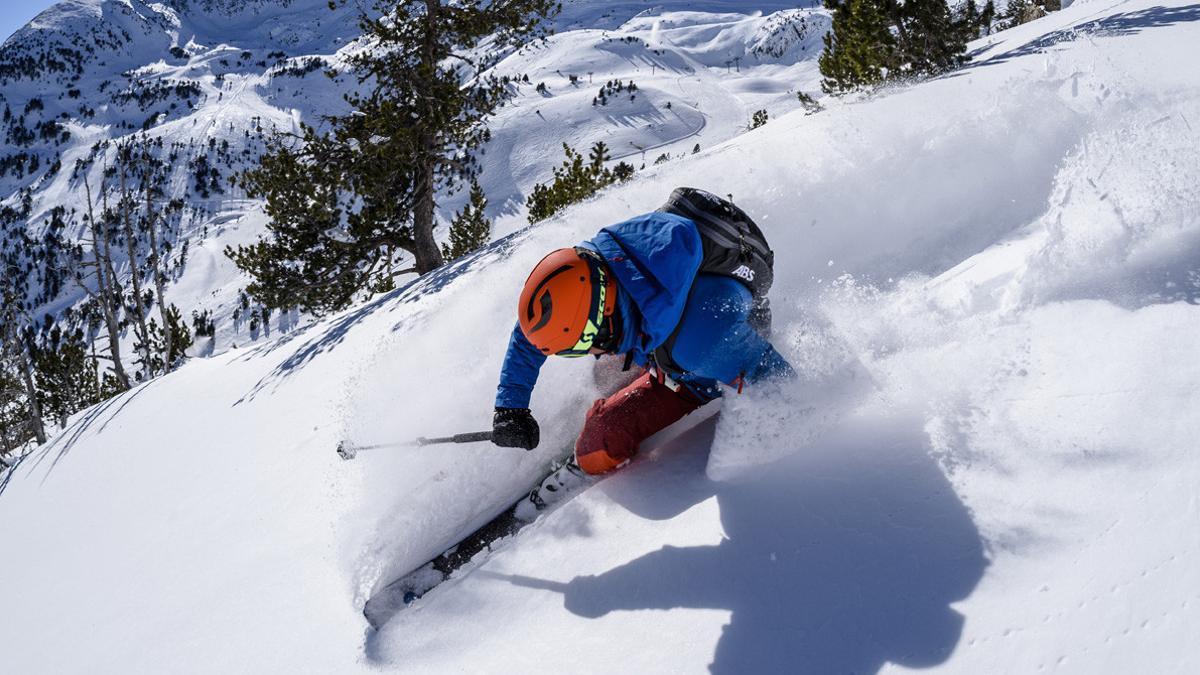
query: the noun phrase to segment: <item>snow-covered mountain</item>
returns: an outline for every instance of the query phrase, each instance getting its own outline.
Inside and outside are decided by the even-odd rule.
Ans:
[[[196,345],[195,354],[209,354],[291,329],[299,317],[287,313],[262,326],[246,318],[250,313],[241,292],[247,281],[224,255],[225,247],[253,242],[266,230],[262,204],[247,199],[233,180],[237,173],[255,164],[270,133],[295,131],[301,121],[320,126],[320,116],[346,112],[342,96],[355,83],[352,75],[326,78],[325,70],[342,71],[344,54],[357,48],[356,4],[331,11],[326,0],[174,0],[160,4],[133,0],[67,0],[48,9],[4,43],[0,55],[5,132],[0,144],[0,206],[9,206],[0,235],[22,228],[37,240],[52,231],[70,242],[81,239],[86,186],[98,186],[123,143],[142,138],[173,169],[167,198],[180,200],[185,209],[160,235],[171,247],[172,283],[166,297],[185,312],[207,312],[216,321],[216,337]],[[754,109],[779,114],[798,108],[797,91],[817,91],[815,57],[829,22],[823,11],[796,10],[791,3],[754,2],[664,3],[566,2],[554,38],[510,56],[497,70],[531,80],[492,123],[496,140],[485,151],[483,181],[500,236],[524,225],[524,196],[561,161],[563,141],[583,149],[603,139],[618,159],[647,164],[679,157],[743,133]],[[83,299],[83,290],[69,283],[38,303],[53,314]],[[592,105],[605,84],[618,81],[640,88]],[[32,296],[59,285],[36,269]],[[441,214],[447,221],[465,197],[457,194],[442,201]]]
[[[1200,8],[1178,2],[1083,0],[1060,12],[976,43],[974,64],[942,78],[856,100],[828,102],[824,113],[774,115],[766,126],[646,169],[635,179],[538,226],[518,229],[480,252],[372,302],[257,345],[198,360],[85,412],[0,480],[0,652],[12,672],[598,672],[711,672],[1192,673],[1200,669],[1199,414],[1200,332],[1200,75],[1191,67],[1200,39]],[[732,195],[762,226],[777,252],[774,340],[803,376],[777,391],[746,390],[648,442],[638,461],[568,502],[373,632],[360,614],[364,601],[397,575],[428,559],[513,500],[573,438],[599,386],[582,360],[549,363],[533,400],[544,443],[532,453],[481,445],[377,450],[345,463],[333,453],[339,438],[371,443],[485,428],[517,293],[529,269],[547,250],[577,242],[617,219],[652,209],[681,183]],[[714,77],[714,87],[770,98],[794,86],[794,65],[766,63],[743,78],[705,50],[703,25],[683,15],[633,21],[646,48],[630,40],[608,48],[653,73],[672,64],[679,88]],[[675,29],[691,30],[688,47],[647,65]],[[564,103],[578,94],[563,73],[547,98]],[[533,160],[496,147],[511,168]],[[554,46],[512,57],[534,61]]]
[[[253,338],[233,316],[243,282],[221,252],[225,245],[253,241],[262,231],[262,220],[239,226],[247,214],[260,213],[260,206],[242,198],[232,179],[236,172],[253,165],[264,146],[265,133],[293,130],[300,119],[313,120],[320,112],[337,110],[341,100],[339,85],[320,73],[338,49],[359,35],[353,9],[332,10],[317,0],[230,2],[183,0],[167,3],[145,3],[138,0],[70,0],[53,5],[6,41],[0,51],[0,84],[3,88],[4,134],[0,152],[0,204],[7,207],[2,224],[6,256],[19,241],[14,231],[23,229],[37,241],[48,232],[60,233],[67,243],[82,239],[88,185],[97,192],[121,145],[140,138],[170,169],[166,199],[179,200],[185,209],[160,234],[173,248],[169,264],[175,279],[167,297],[184,311],[211,311],[221,327],[217,340],[221,347]],[[84,291],[69,282],[55,298],[43,298],[45,311],[56,312],[84,298]],[[50,282],[45,276],[34,280],[33,296]],[[118,260],[122,275],[128,275],[128,261]],[[109,174],[108,190],[115,190],[116,180]]]

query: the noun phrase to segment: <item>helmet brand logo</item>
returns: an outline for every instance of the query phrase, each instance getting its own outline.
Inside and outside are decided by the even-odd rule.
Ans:
[[[747,281],[754,281],[755,272],[746,265],[742,265],[732,272],[732,275],[745,279]]]
[[[547,290],[541,295],[539,305],[540,303],[541,316],[537,323],[529,329],[529,333],[535,333],[546,325],[550,321],[553,311],[551,293]],[[532,305],[530,308],[531,319],[532,317]]]

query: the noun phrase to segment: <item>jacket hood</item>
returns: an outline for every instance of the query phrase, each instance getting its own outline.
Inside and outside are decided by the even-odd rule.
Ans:
[[[689,293],[703,257],[702,243],[696,228],[690,219],[668,213],[653,212],[604,228],[583,246],[595,251],[604,259],[620,286],[621,294],[636,311],[621,307],[624,333],[620,347],[621,352],[632,350],[648,353],[666,341],[680,321]]]

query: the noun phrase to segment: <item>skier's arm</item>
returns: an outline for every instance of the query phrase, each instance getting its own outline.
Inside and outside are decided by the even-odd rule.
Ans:
[[[714,374],[715,378],[728,384],[743,382],[751,384],[765,380],[789,378],[795,375],[794,369],[769,341],[763,337],[744,319],[729,325],[717,348],[713,349],[708,356],[705,369]]]
[[[748,290],[736,280],[712,275],[701,275],[697,280],[672,350],[673,358],[690,372],[729,384],[736,382],[752,383],[768,379],[792,377],[795,373],[792,367],[767,340],[750,325],[749,318],[752,301]]]
[[[725,572],[732,544],[727,541],[717,546],[677,547],[669,545],[596,576],[575,576],[563,589],[565,609],[577,615],[594,618],[619,610],[694,608],[726,608],[739,601],[737,585],[728,583]],[[687,570],[690,583],[683,594],[678,584],[650,584],[645,581],[661,574],[663,570]]]
[[[508,349],[502,366],[495,404],[496,408],[528,408],[533,390],[538,378],[539,372],[547,357],[536,349],[527,339],[518,325],[514,329],[510,338]]]
[[[744,370],[746,382],[752,383],[770,379],[784,379],[794,377],[796,373],[791,365],[772,345],[747,323],[742,323],[741,329],[750,331],[748,339],[759,343],[759,356],[749,367]]]

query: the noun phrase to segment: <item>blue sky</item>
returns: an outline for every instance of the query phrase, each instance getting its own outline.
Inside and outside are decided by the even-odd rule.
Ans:
[[[4,41],[13,33],[46,8],[54,4],[58,0],[0,0],[0,42]]]

